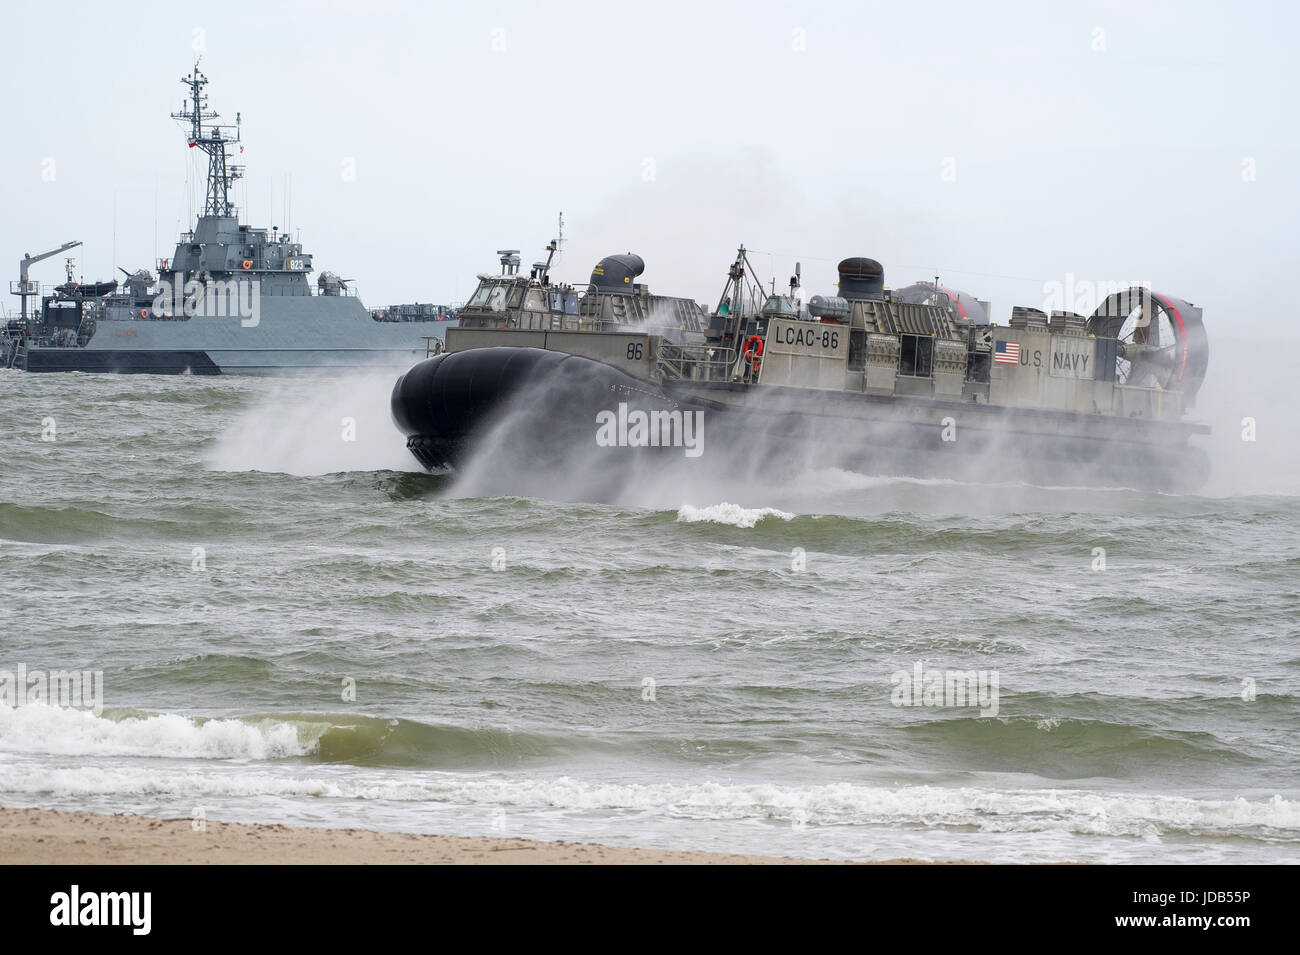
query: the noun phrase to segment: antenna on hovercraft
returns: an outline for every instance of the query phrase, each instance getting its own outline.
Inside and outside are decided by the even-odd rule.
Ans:
[[[545,285],[549,285],[549,272],[555,255],[558,250],[559,239],[555,239],[550,242],[546,248],[548,252],[548,256],[545,262],[537,262],[533,264],[531,276],[533,280]]]
[[[519,250],[497,250],[497,253],[500,257],[500,262],[503,276],[512,276],[517,274],[520,262]]]

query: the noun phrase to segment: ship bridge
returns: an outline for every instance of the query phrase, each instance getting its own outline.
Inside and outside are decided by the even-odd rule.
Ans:
[[[593,270],[588,288],[581,293],[571,285],[551,282],[550,270],[558,242],[551,242],[547,261],[535,263],[529,275],[519,273],[519,250],[499,250],[501,273],[478,275],[479,284],[459,314],[461,328],[590,331],[601,332],[636,328],[662,334],[667,338],[679,338],[683,332],[698,332],[703,325],[704,310],[692,300],[652,294],[647,287],[634,281],[644,269],[644,261],[634,253],[604,257]]]

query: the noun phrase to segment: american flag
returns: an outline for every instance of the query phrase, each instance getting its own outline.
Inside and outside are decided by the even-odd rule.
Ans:
[[[995,345],[994,362],[1006,364],[1018,364],[1020,359],[1020,344],[1017,342],[997,341]]]

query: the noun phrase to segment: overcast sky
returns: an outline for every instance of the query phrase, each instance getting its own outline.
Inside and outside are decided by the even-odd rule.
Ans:
[[[197,45],[213,107],[231,121],[242,112],[247,177],[234,194],[247,223],[293,227],[321,268],[355,279],[367,305],[465,299],[479,271],[495,271],[497,248],[522,248],[525,262],[539,258],[563,210],[567,242],[560,277],[583,283],[601,254],[637,250],[649,263],[644,279],[654,290],[715,301],[737,244],[756,249],[755,266],[783,283],[800,259],[808,292],[833,292],[835,261],[850,254],[878,257],[893,288],[934,274],[993,302],[994,320],[1005,322],[1013,304],[1041,305],[1048,282],[1140,280],[1204,306],[1210,330],[1292,328],[1289,290],[1299,257],[1295,43],[1300,20],[1292,3],[664,3],[605,2],[136,4],[23,4],[6,8],[8,42],[0,63],[7,144],[0,154],[0,218],[11,280],[20,256],[80,238],[78,270],[89,280],[171,255],[178,231],[191,225],[203,170],[169,113],[179,109]],[[55,258],[36,267],[42,282],[62,276]]]

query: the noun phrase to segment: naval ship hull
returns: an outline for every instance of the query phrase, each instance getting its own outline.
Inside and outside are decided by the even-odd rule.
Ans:
[[[183,320],[129,318],[100,321],[85,347],[18,346],[13,367],[32,372],[80,371],[91,373],[190,374],[280,374],[373,366],[401,367],[427,355],[426,338],[442,339],[450,322],[378,322],[356,297],[303,296],[263,296],[256,322],[236,316],[196,316]]]
[[[738,383],[676,380],[654,385],[601,362],[573,354],[526,347],[492,347],[449,353],[420,362],[398,380],[392,394],[392,414],[413,455],[428,469],[461,469],[478,454],[509,448],[512,467],[542,470],[553,464],[561,475],[578,463],[584,470],[607,468],[612,480],[635,480],[649,464],[716,470],[719,475],[768,474],[805,467],[839,467],[866,473],[945,478],[962,481],[1015,481],[1064,486],[1115,486],[1179,492],[1201,487],[1210,472],[1207,455],[1187,442],[1200,426],[1029,409],[777,387],[757,390]],[[598,438],[599,414],[627,415],[637,411],[694,414],[701,425],[696,458],[677,446],[602,446]]]
[[[130,350],[41,347],[31,349],[21,356],[21,363],[16,366],[30,372],[81,372],[86,373],[175,375],[180,374],[221,375],[221,369],[205,351],[148,351]]]

